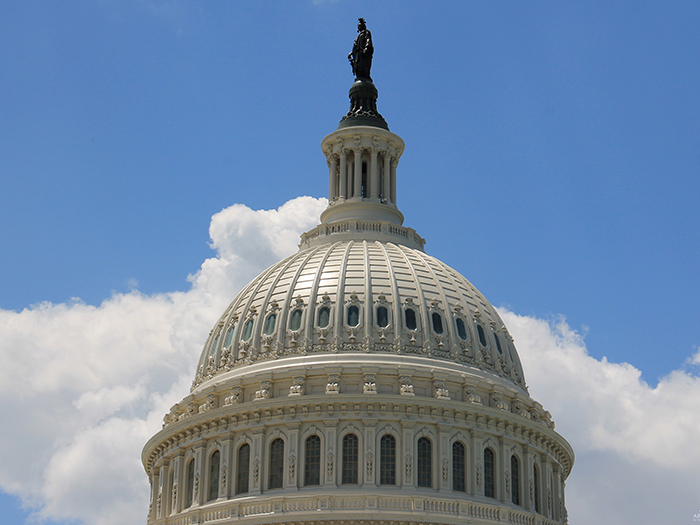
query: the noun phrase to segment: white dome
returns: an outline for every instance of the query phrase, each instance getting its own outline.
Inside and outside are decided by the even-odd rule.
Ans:
[[[267,269],[240,292],[213,328],[201,354],[192,390],[201,390],[228,377],[222,374],[260,361],[292,359],[315,354],[389,354],[451,361],[469,369],[480,369],[505,379],[524,389],[523,371],[511,337],[495,309],[474,286],[455,270],[421,251],[398,242],[357,240],[332,241],[328,238],[326,243],[304,249]]]
[[[491,525],[497,523],[560,525],[567,521],[563,486],[575,460],[572,448],[555,430],[550,414],[527,393],[521,364],[509,333],[493,306],[461,274],[422,251],[425,242],[413,229],[403,226],[403,217],[396,204],[396,168],[405,144],[376,112],[376,90],[369,79],[358,79],[351,89],[351,111],[321,145],[329,166],[329,204],[316,228],[302,235],[300,251],[264,271],[240,292],[216,323],[204,345],[190,394],[168,411],[162,428],[144,447],[142,459],[152,487],[148,524],[159,525],[214,522],[220,525],[264,525],[458,524]]]

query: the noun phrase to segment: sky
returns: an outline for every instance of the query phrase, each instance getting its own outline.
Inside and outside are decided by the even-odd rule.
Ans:
[[[409,225],[427,240],[426,250],[466,276],[501,312],[521,356],[531,395],[552,413],[558,431],[573,445],[577,458],[566,489],[571,524],[690,524],[700,509],[700,301],[700,206],[700,2],[681,2],[349,1],[248,2],[171,0],[90,0],[55,2],[7,0],[0,18],[0,297],[0,509],[3,524],[44,523],[49,525],[145,522],[149,485],[139,459],[143,443],[159,429],[164,413],[187,393],[205,336],[239,289],[267,266],[296,250],[299,234],[315,226],[327,195],[327,167],[319,145],[349,108],[347,92],[353,80],[347,60],[359,15],[366,19],[375,45],[372,75],[379,92],[378,109],[407,146],[398,168],[398,203]]]

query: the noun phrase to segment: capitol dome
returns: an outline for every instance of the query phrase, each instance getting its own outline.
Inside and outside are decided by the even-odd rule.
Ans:
[[[369,78],[357,78],[350,91],[351,110],[321,145],[329,170],[329,204],[316,228],[302,235],[299,251],[264,271],[239,293],[213,327],[201,353],[190,394],[165,415],[163,429],[148,441],[141,456],[152,486],[148,523],[287,524],[462,523],[485,524],[505,521],[525,525],[567,523],[563,485],[572,468],[574,455],[570,445],[556,432],[550,414],[528,394],[522,367],[511,336],[494,307],[457,271],[424,252],[424,239],[405,225],[396,203],[397,166],[405,145],[376,110],[377,91]]]

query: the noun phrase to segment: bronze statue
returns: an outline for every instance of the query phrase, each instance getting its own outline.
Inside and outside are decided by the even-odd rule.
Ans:
[[[370,72],[373,53],[373,46],[371,37],[371,33],[367,28],[364,18],[359,18],[357,27],[358,35],[354,42],[352,52],[347,56],[351,64],[353,73],[357,79],[366,79],[371,81]]]

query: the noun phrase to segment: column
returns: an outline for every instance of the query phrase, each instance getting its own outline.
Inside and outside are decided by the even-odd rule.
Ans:
[[[347,188],[347,150],[343,149],[340,153],[340,181],[339,179],[340,188],[339,197],[345,199],[348,197]]]
[[[265,473],[264,467],[265,463],[263,460],[265,451],[264,450],[264,439],[265,429],[262,425],[251,429],[253,434],[253,444],[251,452],[251,467],[252,483],[249,485],[251,489],[250,492],[251,495],[257,495],[261,494],[263,485],[262,480]]]
[[[391,192],[390,175],[391,171],[390,156],[387,150],[383,154],[383,159],[384,163],[383,174],[382,195],[384,199],[388,202],[392,202],[391,198],[392,190]]]
[[[378,149],[374,146],[371,150],[371,157],[370,170],[368,175],[369,181],[369,196],[372,198],[377,198],[379,190],[378,188],[379,184],[378,161]]]
[[[229,488],[231,484],[230,480],[231,478],[230,462],[231,454],[231,443],[232,441],[230,434],[226,439],[222,440],[221,453],[221,458],[219,478],[220,482],[218,500],[228,499],[229,495],[231,492]]]
[[[402,483],[402,487],[407,488],[413,488],[414,484],[414,472],[415,468],[414,447],[414,432],[413,423],[402,422],[402,441],[400,450],[402,451],[399,460],[399,473],[403,482]]]
[[[203,484],[204,480],[203,467],[204,452],[206,444],[203,440],[196,444],[194,448],[195,470],[193,493],[193,506],[200,506],[204,501],[204,491]]]
[[[325,458],[325,466],[323,463],[321,466],[322,471],[325,472],[325,487],[331,487],[336,485],[336,474],[338,467],[339,458],[336,453],[336,438],[338,419],[334,419],[332,420],[324,421],[325,428],[325,445],[326,449]]]
[[[337,162],[338,158],[337,154],[333,153],[330,156],[329,188],[329,201],[332,201],[338,197],[337,178]]]
[[[376,485],[377,471],[379,467],[379,463],[380,459],[376,450],[375,451],[376,436],[375,432],[377,420],[375,419],[365,419],[364,425],[365,473],[364,471],[363,487],[375,487]],[[361,464],[359,468],[363,468]]]
[[[391,202],[396,205],[397,201],[396,190],[396,172],[398,161],[398,157],[391,157],[391,172],[390,176],[391,196]]]
[[[528,445],[524,444],[522,447],[523,454],[522,455],[523,461],[521,467],[521,479],[524,483],[521,486],[521,494],[524,493],[525,497],[521,499],[521,505],[527,510],[534,511],[534,503],[532,499],[534,496],[534,486],[532,492],[530,488],[533,481],[533,467],[534,461]]]
[[[354,148],[354,186],[353,197],[360,198],[362,197],[362,169],[361,148]]]
[[[167,489],[166,483],[167,469],[167,462],[165,461],[159,466],[158,481],[158,485],[156,503],[156,514],[157,520],[165,516],[165,503],[164,498],[168,496],[165,493]]]
[[[289,471],[288,482],[285,482],[285,488],[287,489],[298,490],[299,471],[302,467],[300,459],[301,457],[299,441],[300,422],[296,421],[288,423],[289,433],[289,444],[288,465]]]
[[[450,427],[440,424],[437,425],[438,435],[438,452],[437,456],[438,460],[438,490],[441,492],[451,491],[451,485],[452,471],[451,467],[452,463],[450,460],[451,452],[449,445],[449,437]]]
[[[178,456],[174,458],[171,468],[173,475],[173,484],[171,488],[170,486],[171,494],[170,515],[177,513],[182,506],[182,488],[184,487],[184,483],[180,483],[182,468],[182,463],[183,459],[182,456],[183,452],[181,450]]]
[[[508,448],[503,437],[499,437],[499,445],[498,455],[500,455],[500,463],[497,457],[496,466],[496,475],[498,480],[496,497],[499,501],[504,502],[511,501],[512,479],[510,483],[506,483],[506,479],[510,479],[510,455],[507,449]],[[500,476],[498,472],[499,462],[500,464]]]

